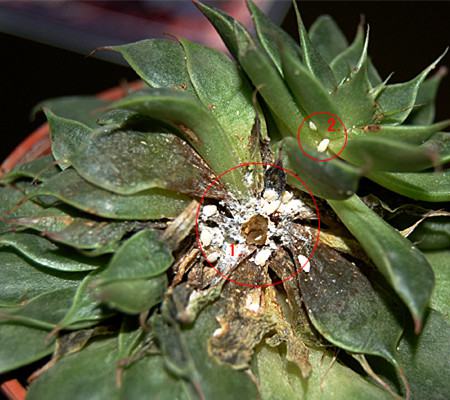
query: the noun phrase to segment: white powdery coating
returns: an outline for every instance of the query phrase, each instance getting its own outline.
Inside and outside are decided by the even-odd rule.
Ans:
[[[216,205],[205,205],[203,208],[202,213],[204,216],[209,217],[210,217],[216,214],[218,210]]]
[[[318,144],[317,149],[318,152],[322,153],[326,151],[330,142],[331,141],[327,138],[325,138]]]
[[[251,311],[256,313],[257,312],[260,310],[260,305],[256,298],[250,294],[251,295],[248,295],[246,299],[245,308]]]
[[[280,211],[284,214],[293,215],[297,214],[304,210],[304,204],[301,200],[297,199],[293,199],[288,202],[288,203],[284,204],[280,207]]]
[[[260,266],[264,266],[267,261],[271,255],[272,254],[272,250],[264,248],[264,249],[261,250],[255,255],[254,260],[255,264]]]
[[[313,121],[309,121],[309,128],[314,131],[317,131],[317,126],[315,125]]]
[[[299,262],[302,267],[302,271],[306,272],[306,273],[310,272],[310,270],[311,266],[309,261],[308,258],[303,255],[298,255],[297,258]]]
[[[278,210],[281,204],[281,200],[267,201],[264,198],[261,202],[261,212],[266,215],[270,215],[274,213],[274,212]]]

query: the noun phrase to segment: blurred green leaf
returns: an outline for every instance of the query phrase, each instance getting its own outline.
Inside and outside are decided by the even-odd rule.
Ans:
[[[417,228],[413,231],[409,237],[412,242],[416,244],[416,246],[422,250],[431,250],[450,249],[450,218],[446,217],[434,217],[422,221]]]
[[[44,181],[58,173],[60,170],[55,164],[54,160],[52,156],[45,156],[16,166],[10,171],[4,175],[0,178],[0,182],[5,183],[10,183],[23,178],[31,178],[37,181]]]
[[[421,252],[413,246],[411,242],[383,220],[355,195],[349,199],[341,201],[329,200],[330,205],[347,228],[356,238],[378,269],[398,295],[408,307],[414,320],[416,332],[420,332],[427,306],[431,296],[434,285],[434,277],[433,272],[428,262]]]
[[[431,298],[431,307],[443,314],[448,323],[450,320],[450,266],[449,262],[450,258],[450,250],[441,250],[443,251],[426,252],[425,254],[432,267],[436,280],[435,289]]]

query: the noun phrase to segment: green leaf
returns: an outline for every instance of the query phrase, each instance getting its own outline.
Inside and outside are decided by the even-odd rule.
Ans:
[[[432,267],[436,280],[435,289],[431,298],[431,307],[443,314],[448,323],[450,320],[450,270],[449,266],[450,254],[450,250],[446,250],[430,252],[425,253],[425,254]]]
[[[166,189],[187,194],[191,194],[201,197],[207,187],[215,177],[213,173],[189,145],[175,135],[162,133],[148,132],[126,131],[117,130],[113,132],[104,134],[95,134],[86,146],[79,151],[73,159],[73,166],[82,177],[97,186],[115,193],[127,195],[136,193],[155,188]]]
[[[44,109],[50,128],[50,132],[52,152],[53,156],[61,169],[65,169],[72,165],[72,159],[82,145],[88,142],[90,136],[93,130],[86,125],[77,121],[60,117],[56,115],[48,109]]]
[[[75,121],[91,128],[97,127],[96,121],[98,116],[107,106],[109,102],[97,98],[93,96],[69,96],[45,100],[34,107],[34,112],[35,112],[41,109],[47,109],[60,118]]]
[[[145,229],[135,234],[129,239],[119,248],[106,268],[97,275],[100,283],[109,282],[127,279],[139,279],[155,277],[166,271],[171,265],[174,259],[168,246],[161,238],[157,231],[149,229]]]
[[[327,62],[323,59],[321,55],[314,46],[309,37],[301,17],[296,3],[294,1],[293,4],[296,15],[301,46],[302,54],[304,63],[312,73],[324,86],[329,93],[333,92],[337,86],[335,76]]]
[[[356,35],[352,43],[344,50],[340,53],[332,60],[330,65],[338,83],[340,84],[348,77],[349,77],[352,71],[358,65],[362,53],[364,48],[364,30],[362,25],[360,24],[357,30]]]
[[[0,373],[4,373],[32,363],[52,353],[54,344],[47,341],[46,338],[49,332],[45,330],[26,326],[18,325],[14,323],[0,323],[0,341],[2,344],[0,347]]]
[[[347,77],[342,81],[337,90],[332,96],[334,102],[339,106],[339,114],[344,121],[347,127],[352,129],[371,123],[373,119],[375,111],[375,103],[370,93],[370,84],[368,74],[369,61],[367,53],[368,49],[369,33],[368,29],[366,38],[357,63],[351,70]]]
[[[334,114],[339,114],[338,110],[329,94],[318,79],[291,54],[286,52],[282,52],[282,62],[285,79],[290,89],[299,108],[305,111],[308,115],[318,111],[327,112]],[[314,123],[321,129],[326,131],[329,125],[326,118],[314,119]]]
[[[383,118],[383,123],[401,124],[406,119],[411,112],[415,103],[419,88],[424,80],[431,70],[435,68],[439,61],[443,58],[447,51],[445,51],[440,57],[424,70],[416,77],[409,81],[404,83],[394,84],[386,86],[376,100]]]
[[[450,381],[448,378],[448,362],[450,358],[450,342],[448,338],[450,334],[450,324],[444,319],[440,313],[433,310],[430,310],[421,335],[417,337],[411,331],[400,341],[398,352],[398,358],[411,387],[411,399],[428,399],[443,400],[447,399],[450,391]]]
[[[386,295],[377,287],[352,263],[343,257],[337,252],[325,246],[320,246],[311,261],[311,269],[309,273],[302,272],[299,277],[301,290],[308,314],[315,328],[329,341],[335,345],[351,352],[378,355],[396,365],[395,354],[397,344],[402,332],[402,327],[397,315],[392,311],[392,303]]]
[[[437,172],[403,173],[394,173],[377,171],[372,172],[367,175],[370,179],[392,191],[413,199],[432,202],[443,202],[450,201],[450,172],[450,171]]]
[[[27,302],[19,308],[4,311],[0,309],[0,321],[9,321],[24,325],[46,329],[53,329],[56,325],[64,316],[70,308],[76,290],[75,286],[62,289],[59,289],[39,295]]]
[[[428,218],[420,223],[417,227],[411,234],[409,237],[412,242],[415,243],[418,248],[422,250],[431,250],[450,249],[450,218],[446,217],[435,217],[431,218]]]
[[[101,302],[115,309],[128,314],[137,314],[146,311],[161,302],[167,289],[167,277],[163,275],[147,279],[124,279],[113,281],[109,281],[99,284],[95,289],[95,295]]]
[[[60,170],[55,164],[54,160],[52,156],[45,156],[16,166],[10,171],[1,177],[0,182],[5,183],[11,183],[17,180],[24,178],[31,178],[36,181],[44,181],[57,174]]]
[[[60,329],[80,329],[89,327],[95,325],[100,321],[105,319],[113,315],[113,312],[101,306],[100,301],[94,296],[94,287],[93,283],[98,273],[97,270],[84,278],[78,287],[73,299],[70,307],[65,314],[57,323],[57,327]]]
[[[295,133],[301,118],[301,114],[275,65],[263,49],[258,48],[256,44],[246,29],[240,23],[221,11],[213,7],[197,2],[195,4],[200,10],[210,21],[217,31],[230,51],[237,60],[272,111],[288,128],[289,132],[281,132],[285,135],[291,135]]]
[[[224,133],[211,113],[193,96],[176,90],[162,89],[155,89],[148,92],[142,93],[131,96],[113,104],[113,107],[133,110],[143,114],[169,123],[182,132],[185,138],[216,173],[220,173],[238,165],[241,161],[235,149],[235,143],[231,143],[230,137]],[[244,181],[244,171],[240,168],[222,177],[224,182],[231,185],[231,190],[249,193]],[[226,149],[225,153],[217,152],[217,148]]]
[[[312,365],[312,372],[307,380],[302,378],[298,370],[292,364],[287,362],[283,354],[278,350],[262,345],[255,355],[254,370],[258,378],[260,391],[262,400],[343,400],[353,398],[357,398],[361,400],[370,400],[391,399],[392,397],[381,389],[370,383],[351,369],[334,360],[332,355],[325,352],[309,349],[309,361]]]
[[[9,250],[4,249],[0,249],[0,280],[2,283],[2,289],[0,292],[0,307],[12,306],[22,304],[39,295],[58,289],[74,287],[78,285],[84,276],[82,273],[71,273],[48,269],[31,263]]]
[[[349,134],[349,141],[354,137],[361,136],[366,136],[381,137],[389,139],[401,141],[401,142],[411,144],[421,144],[432,136],[433,134],[443,130],[450,126],[450,120],[446,120],[430,125],[379,125],[375,124],[367,125],[361,129],[354,129]]]
[[[145,220],[149,219],[172,218],[177,216],[189,203],[189,198],[183,195],[176,194],[162,189],[152,189],[129,196],[119,195],[99,188],[91,184],[80,177],[75,170],[69,169],[47,181],[30,194],[30,196],[40,196],[45,195],[52,196],[63,202],[83,211],[106,218],[119,219],[136,219]]]
[[[52,367],[31,384],[27,396],[28,400],[38,400],[46,398],[50,399],[67,398],[69,392],[71,400],[84,399],[88,398],[92,400],[117,399],[117,388],[115,380],[115,374],[117,358],[116,347],[116,338],[93,342],[81,351],[65,356]]]
[[[328,15],[322,15],[316,19],[316,20],[311,26],[309,32],[309,36],[313,46],[314,46],[328,64],[339,54],[345,50],[349,45],[345,36],[339,28],[335,21]]]
[[[356,238],[360,243],[362,247],[394,290],[407,306],[414,320],[416,332],[420,331],[428,303],[430,299],[434,284],[434,278],[432,269],[423,254],[418,250],[405,238],[397,231],[383,220],[355,195],[349,199],[342,201],[329,200],[330,205],[347,228]]]
[[[293,38],[282,29],[270,20],[255,4],[252,0],[247,0],[247,5],[253,20],[259,42],[277,68],[279,73],[282,74],[280,47],[282,46],[284,52],[286,52],[300,60],[301,51],[300,48]]]
[[[185,52],[186,65],[191,83],[198,98],[205,107],[209,109],[211,113],[218,123],[229,140],[230,151],[238,155],[239,162],[248,161],[252,155],[251,150],[252,130],[256,115],[255,109],[252,102],[252,87],[242,73],[236,63],[231,61],[225,54],[210,48],[183,39],[179,40]],[[260,161],[259,155],[252,161]],[[263,115],[260,119],[264,125]]]
[[[438,133],[422,145],[412,145],[396,140],[372,136],[361,136],[351,139],[342,153],[342,157],[354,164],[365,167],[369,171],[374,170],[378,170],[400,172],[411,172],[420,171],[445,162],[446,158],[450,152],[447,148],[450,142],[450,134],[445,134]],[[441,157],[438,156],[442,153]]]
[[[434,121],[435,113],[435,100],[440,83],[442,79],[447,73],[446,67],[440,67],[436,73],[431,77],[423,82],[420,86],[416,97],[415,108],[408,117],[406,121],[407,123],[415,125],[423,125],[430,124]]]
[[[283,161],[285,167],[292,170],[302,179],[315,195],[330,199],[344,199],[349,197],[356,191],[360,177],[360,175],[357,169],[337,159],[332,160],[328,162],[317,162],[304,155],[300,150],[296,141],[294,138],[285,138],[281,144],[282,154],[285,155]],[[292,177],[288,177],[288,182],[292,185],[304,191],[305,189],[302,184]],[[311,155],[315,155],[320,159],[320,155],[308,150]]]
[[[23,233],[7,233],[0,236],[0,246],[10,246],[12,247],[35,263],[47,268],[61,271],[74,272],[88,271],[93,270],[99,267],[99,261],[84,257],[68,249],[61,248],[44,238],[34,234],[21,232]]]

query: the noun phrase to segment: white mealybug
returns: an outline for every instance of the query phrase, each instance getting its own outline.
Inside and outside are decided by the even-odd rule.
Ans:
[[[310,272],[310,270],[311,266],[309,261],[308,258],[303,255],[298,255],[297,258],[299,262],[302,267],[302,271],[306,272],[306,273]]]
[[[310,120],[309,123],[309,128],[314,131],[317,131],[318,130],[316,125],[315,125],[313,121]]]
[[[260,266],[264,266],[267,261],[271,255],[272,253],[273,252],[269,249],[262,249],[255,255],[254,260],[255,264]]]
[[[331,141],[327,138],[325,138],[318,144],[317,149],[318,152],[322,153],[326,151],[330,142]]]
[[[216,214],[218,210],[216,205],[205,205],[203,208],[202,213],[204,216],[209,217],[210,217]]]

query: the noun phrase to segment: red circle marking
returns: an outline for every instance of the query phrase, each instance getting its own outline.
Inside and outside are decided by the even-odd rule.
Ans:
[[[319,111],[310,114],[304,118],[298,128],[297,133],[297,141],[301,151],[304,155],[313,160],[319,162],[324,162],[332,160],[338,157],[342,153],[345,148],[347,144],[348,138],[348,134],[347,129],[344,124],[342,120],[335,114],[325,111]],[[332,117],[337,119],[343,128],[344,134],[344,143],[341,149],[337,153],[330,157],[323,159],[316,158],[305,151],[302,145],[300,135],[301,137],[301,130],[303,127],[305,122],[311,118],[317,115],[324,115],[322,114],[328,115]],[[340,129],[335,129],[338,131]]]
[[[301,272],[305,266],[312,258],[318,247],[320,238],[320,214],[317,202],[311,190],[301,178],[292,171],[271,163],[255,162],[245,162],[247,163],[242,163],[223,172],[219,175],[209,184],[201,197],[196,213],[195,224],[196,241],[201,252],[207,263],[223,278],[240,286],[256,288],[261,288],[273,286],[280,284],[291,279]],[[292,176],[299,181],[309,194],[314,204],[316,211],[318,223],[317,230],[317,235],[312,249],[305,263],[293,273],[289,276],[281,280],[275,282],[264,284],[258,284],[260,285],[245,283],[229,278],[229,276],[225,275],[220,271],[209,261],[205,252],[201,244],[199,230],[199,221],[200,211],[206,196],[211,187],[218,183],[223,176],[230,172],[243,167],[254,166],[252,165],[267,166],[277,168]]]

